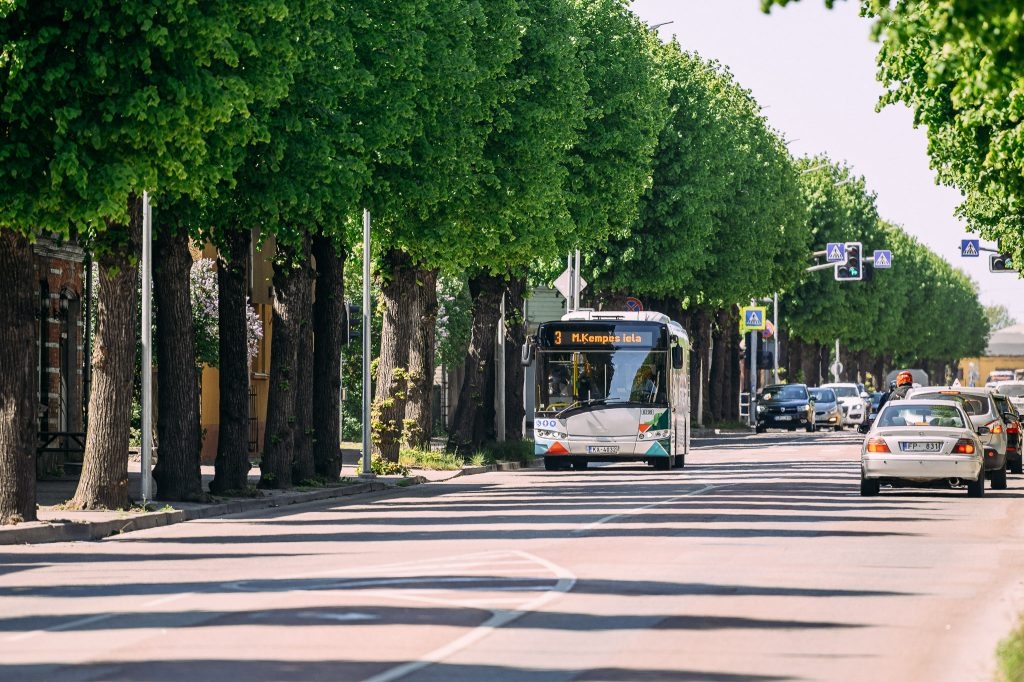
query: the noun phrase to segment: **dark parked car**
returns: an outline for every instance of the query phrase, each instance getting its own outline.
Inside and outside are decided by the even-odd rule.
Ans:
[[[1006,425],[1007,441],[1006,463],[1008,472],[1018,474],[1022,473],[1021,428],[1021,417],[1017,408],[1008,397],[1000,393],[993,393],[993,397]]]
[[[769,428],[784,428],[792,431],[801,426],[811,433],[815,430],[815,419],[814,402],[805,384],[772,384],[765,387],[757,397],[756,408],[756,432],[760,433]]]

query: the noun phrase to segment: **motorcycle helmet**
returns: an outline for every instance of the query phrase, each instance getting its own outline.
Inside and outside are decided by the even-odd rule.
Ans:
[[[913,383],[913,378],[912,374],[908,371],[903,371],[898,374],[896,378],[896,382],[897,386],[912,385]]]

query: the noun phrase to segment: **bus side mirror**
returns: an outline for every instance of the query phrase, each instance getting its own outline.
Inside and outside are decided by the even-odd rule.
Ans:
[[[523,345],[521,353],[521,364],[524,366],[529,366],[534,361],[535,345],[533,337],[529,337],[524,345]]]
[[[671,351],[672,355],[672,367],[675,369],[679,369],[683,368],[683,355],[681,346],[676,345],[672,347]]]

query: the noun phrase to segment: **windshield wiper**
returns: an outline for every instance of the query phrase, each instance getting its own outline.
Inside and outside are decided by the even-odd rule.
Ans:
[[[597,405],[606,404],[607,400],[606,398],[592,398],[588,399],[574,401],[573,403],[559,411],[556,415],[557,418],[570,411],[575,409]]]

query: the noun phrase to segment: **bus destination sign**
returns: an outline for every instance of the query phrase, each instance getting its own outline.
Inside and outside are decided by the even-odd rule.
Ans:
[[[562,346],[584,347],[593,346],[638,347],[651,348],[654,344],[654,333],[650,331],[624,330],[611,330],[591,331],[590,330],[555,330],[553,334],[553,346]]]

